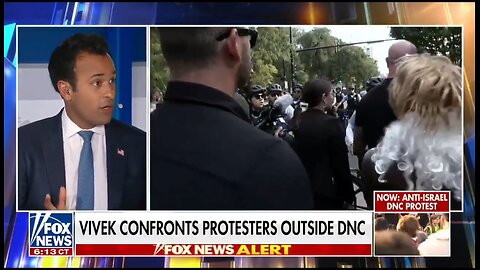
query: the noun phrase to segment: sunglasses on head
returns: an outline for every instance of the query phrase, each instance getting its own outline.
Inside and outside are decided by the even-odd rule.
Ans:
[[[250,46],[252,49],[255,45],[257,40],[258,32],[254,30],[250,29],[242,28],[236,28],[239,36],[250,36]],[[221,41],[224,39],[229,37],[231,33],[231,29],[228,30],[228,31],[219,35],[216,39],[217,41]]]

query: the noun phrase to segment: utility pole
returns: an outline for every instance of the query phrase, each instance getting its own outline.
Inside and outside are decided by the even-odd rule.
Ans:
[[[335,40],[335,46],[336,44],[335,50],[337,58],[338,74],[338,80],[337,84],[342,81],[342,68],[340,64],[340,55],[339,50],[341,49],[337,46],[339,45],[338,40]]]
[[[290,90],[293,88],[294,74],[294,67],[293,52],[293,48],[292,31],[292,27],[290,27],[290,55],[291,69],[291,73]]]

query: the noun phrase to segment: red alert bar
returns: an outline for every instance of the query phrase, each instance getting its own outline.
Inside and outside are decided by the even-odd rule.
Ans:
[[[76,244],[76,256],[202,256],[206,255],[211,256],[371,256],[372,252],[372,248],[371,244],[156,244]]]

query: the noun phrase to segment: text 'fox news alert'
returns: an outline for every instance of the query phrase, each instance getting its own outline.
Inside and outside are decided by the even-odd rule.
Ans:
[[[116,212],[98,213],[75,213],[75,251],[77,256],[273,256],[370,256],[372,252],[372,213],[359,211],[336,212],[304,211],[254,211],[250,212],[226,211],[199,211],[197,212],[171,212],[167,214],[160,212],[138,212],[120,213]]]
[[[29,256],[73,256],[74,238],[73,213],[59,213],[46,212],[42,213],[29,213]]]
[[[374,197],[375,203],[375,212],[389,212],[400,213],[405,212],[412,213],[412,212],[416,213],[445,212],[450,212],[450,191],[375,191]]]
[[[371,244],[159,244],[155,245],[149,244],[99,244],[95,245],[79,244],[76,248],[76,254],[79,256],[176,256],[264,256],[328,256],[340,256],[346,254],[353,256],[371,256]]]

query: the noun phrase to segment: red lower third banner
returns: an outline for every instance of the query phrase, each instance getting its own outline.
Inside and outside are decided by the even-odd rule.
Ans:
[[[76,244],[76,256],[201,256],[205,255],[212,256],[330,256],[370,256],[372,253],[371,248],[371,244],[156,244]]]

